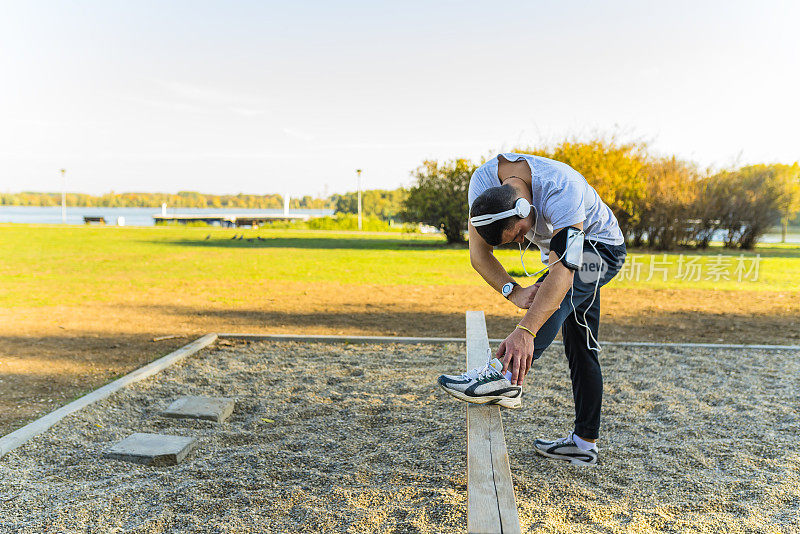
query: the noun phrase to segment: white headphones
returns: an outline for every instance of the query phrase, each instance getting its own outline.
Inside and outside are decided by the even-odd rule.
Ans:
[[[518,216],[525,219],[530,213],[531,209],[531,205],[525,198],[518,198],[513,209],[494,214],[487,214],[471,217],[470,221],[474,227],[488,225],[499,220],[513,216]]]

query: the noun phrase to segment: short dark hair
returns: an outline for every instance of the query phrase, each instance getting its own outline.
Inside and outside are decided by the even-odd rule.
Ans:
[[[481,215],[499,213],[514,208],[518,195],[514,188],[507,184],[501,186],[489,188],[476,198],[472,205],[470,212],[470,217]],[[522,218],[515,215],[483,226],[474,227],[478,233],[490,246],[497,246],[502,244],[502,234],[507,228]]]

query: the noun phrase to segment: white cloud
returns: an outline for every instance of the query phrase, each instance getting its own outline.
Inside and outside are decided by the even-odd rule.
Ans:
[[[258,109],[234,106],[229,108],[233,113],[246,117],[254,117],[262,115],[266,113],[266,110],[262,109]]]
[[[141,104],[161,110],[177,112],[202,114],[222,111],[249,118],[260,116],[267,112],[264,99],[252,95],[229,93],[215,88],[173,81],[155,80],[159,95],[155,97],[147,97],[127,95],[119,96],[123,100]]]
[[[185,102],[155,99],[126,95],[121,95],[120,99],[130,102],[141,104],[161,110],[168,111],[186,113],[195,113],[200,114],[207,113],[210,111],[205,107]]]
[[[315,135],[293,128],[283,128],[283,132],[287,135],[291,137],[307,141],[315,140],[316,136]]]

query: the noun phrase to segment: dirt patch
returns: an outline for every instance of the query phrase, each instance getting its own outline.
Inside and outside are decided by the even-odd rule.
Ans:
[[[5,532],[272,532],[464,532],[466,487],[464,405],[435,388],[435,377],[463,366],[464,346],[368,345],[222,342],[222,346],[200,353],[75,414],[8,455],[0,463],[0,528]],[[526,385],[523,409],[502,412],[523,532],[796,532],[800,525],[800,457],[795,446],[799,419],[792,400],[800,394],[800,361],[781,352],[606,348],[603,358],[606,387],[599,467],[581,468],[536,456],[530,448],[533,438],[568,432],[573,411],[566,366],[560,347],[553,347],[537,362]],[[135,430],[197,436],[200,446],[178,467],[145,467],[101,458],[103,450]],[[226,424],[161,418],[158,413],[176,397],[187,394],[234,396],[238,407]]]
[[[155,293],[149,290],[143,297],[129,291],[121,292],[115,304],[88,302],[80,306],[14,308],[0,310],[0,436],[72,399],[177,348],[193,338],[212,331],[284,333],[437,336],[463,336],[465,309],[485,310],[490,337],[505,337],[522,314],[489,288],[468,286],[358,286],[323,283],[313,285],[265,282],[252,290],[250,298],[220,301],[226,293],[225,288],[214,288],[213,299],[199,288],[184,292]],[[611,288],[602,289],[601,340],[800,344],[800,293],[733,292],[690,290],[626,290]],[[179,333],[183,338],[152,342],[154,337]],[[243,288],[236,286],[229,293],[241,296]]]

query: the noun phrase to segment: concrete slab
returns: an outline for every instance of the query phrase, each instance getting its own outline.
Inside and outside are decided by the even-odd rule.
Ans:
[[[232,414],[235,402],[231,399],[219,397],[184,396],[174,401],[161,415],[174,418],[190,418],[222,422]]]
[[[154,466],[173,465],[179,464],[196,445],[196,438],[179,436],[144,433],[134,433],[114,445],[104,453],[104,457]]]

